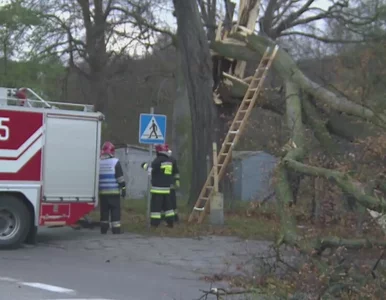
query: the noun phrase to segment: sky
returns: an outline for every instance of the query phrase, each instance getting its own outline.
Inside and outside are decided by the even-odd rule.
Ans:
[[[162,7],[156,4],[152,7],[156,10],[156,14],[161,22],[161,24],[167,25],[167,26],[173,28],[171,29],[176,29],[176,21],[172,14],[173,8],[171,0],[169,5],[163,5]],[[332,0],[315,0],[315,2],[312,6],[316,8],[327,9],[331,4]],[[124,40],[120,39],[120,41],[113,44],[109,46],[110,50],[114,50],[119,51],[121,47],[123,47],[127,42]],[[131,55],[133,52],[137,52],[137,54],[143,54],[144,48],[140,46],[136,45],[136,46],[131,48]],[[123,25],[117,30],[124,31],[131,31],[129,25]],[[9,0],[0,0],[0,7],[5,4],[9,3]],[[236,12],[237,14],[239,4],[239,0],[233,0],[236,4]],[[323,28],[323,21],[319,21],[317,24],[317,27]],[[264,6],[262,6],[260,11],[260,15],[264,15]],[[306,0],[300,0],[300,5],[304,4]],[[61,18],[66,17],[62,13]],[[235,15],[234,19],[237,20],[237,15]],[[222,3],[222,1],[218,1],[218,3]],[[219,12],[223,15],[223,11]],[[267,2],[263,0],[262,2],[264,3]]]
[[[159,11],[159,17],[165,21],[170,27],[175,28],[176,26],[175,18],[172,15],[173,8],[170,4],[167,8],[163,7],[163,9]],[[326,10],[330,5],[331,7],[332,0],[315,0],[315,2],[311,7],[319,8],[322,9]],[[236,3],[236,11],[238,11],[240,0],[234,0],[232,1]],[[264,13],[264,6],[262,6],[260,10],[260,15],[261,17]],[[299,1],[300,5],[304,4],[307,0],[301,0]],[[220,11],[223,16],[224,14],[224,7],[222,6]],[[234,20],[237,20],[237,16],[235,13]],[[220,1],[218,1],[218,3],[223,3]],[[267,2],[263,0],[262,0],[262,2]]]
[[[175,30],[176,28],[176,21],[175,16],[174,18],[172,14],[173,10],[173,6],[170,0],[170,5],[166,6],[159,7],[155,6],[157,13],[158,17],[162,22],[162,23]],[[322,9],[326,10],[331,6],[332,0],[315,0],[315,3],[310,7]],[[324,26],[324,21],[318,21],[314,23],[317,27],[323,30]],[[236,4],[236,13],[233,20],[237,20],[237,14],[240,0],[233,0]],[[265,7],[263,5],[260,10],[260,17],[264,14]],[[122,31],[126,29],[126,31],[129,30],[128,25],[124,25],[120,27]],[[113,45],[110,49],[117,49],[121,47],[121,45]],[[307,0],[300,0],[298,5],[300,6],[304,4]],[[138,54],[142,53],[141,47],[136,48]],[[219,14],[224,15],[223,7],[222,6]],[[125,44],[125,42],[123,41],[118,44]],[[302,30],[297,28],[297,32]],[[267,1],[262,0],[263,4]],[[217,2],[222,4],[221,0]],[[308,15],[312,15],[309,12]],[[304,16],[308,16],[305,13]]]

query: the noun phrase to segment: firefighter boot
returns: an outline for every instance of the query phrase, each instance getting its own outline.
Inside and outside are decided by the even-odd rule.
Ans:
[[[115,234],[120,234],[121,232],[121,225],[120,221],[114,221],[111,223],[112,227],[112,233]]]
[[[113,227],[112,229],[112,233],[115,234],[121,234],[122,232],[121,227]]]
[[[174,216],[170,216],[172,217],[168,217],[164,218],[166,219],[167,227],[172,228],[174,227]]]
[[[103,221],[101,221],[100,228],[100,233],[102,234],[106,234],[109,228],[109,222]]]

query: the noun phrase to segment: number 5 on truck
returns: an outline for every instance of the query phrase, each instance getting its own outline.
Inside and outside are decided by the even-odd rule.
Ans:
[[[9,128],[8,126],[3,123],[5,123],[10,121],[10,119],[6,117],[0,117],[0,141],[7,141],[9,138]]]

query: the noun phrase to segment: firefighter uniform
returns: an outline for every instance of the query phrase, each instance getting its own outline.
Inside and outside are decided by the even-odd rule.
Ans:
[[[106,234],[109,228],[109,218],[111,221],[112,233],[117,234],[121,233],[121,212],[120,197],[126,197],[126,188],[122,168],[118,159],[114,157],[115,149],[111,143],[107,142],[103,145],[100,163],[99,181],[100,211],[101,233]]]
[[[171,186],[171,190],[170,194],[171,202],[173,209],[175,217],[175,221],[178,222],[179,220],[178,214],[177,203],[176,190],[179,189],[180,185],[180,176],[178,167],[177,162],[177,160],[172,156],[172,152],[170,151],[169,150],[169,155],[171,162],[172,160],[173,168],[173,179],[174,181],[172,185]]]
[[[168,155],[168,145],[157,145],[156,148],[157,157],[153,161],[150,166],[151,170],[151,187],[150,194],[151,192],[150,218],[151,226],[158,227],[161,221],[161,211],[164,211],[166,221],[169,227],[173,227],[174,221],[174,212],[170,197],[170,188],[173,183],[173,164]],[[141,167],[145,170],[149,170],[149,165],[146,163],[142,163]]]

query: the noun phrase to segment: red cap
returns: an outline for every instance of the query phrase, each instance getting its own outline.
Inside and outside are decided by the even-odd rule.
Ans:
[[[107,141],[103,144],[101,154],[104,155],[106,154],[114,156],[115,154],[115,147],[111,142]]]
[[[167,153],[169,149],[169,148],[168,144],[159,144],[161,145],[156,145],[155,148],[156,152],[162,152]]]

